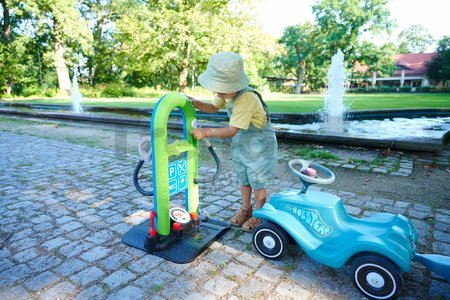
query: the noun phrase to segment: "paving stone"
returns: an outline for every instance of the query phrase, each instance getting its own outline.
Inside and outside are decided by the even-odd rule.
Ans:
[[[355,216],[360,214],[361,213],[361,209],[359,207],[344,205],[345,208],[347,212],[348,213]]]
[[[8,269],[14,266],[14,265],[10,260],[6,258],[2,258],[0,261],[0,272],[4,272],[3,271]]]
[[[431,213],[432,211],[431,207],[426,205],[420,204],[414,204],[414,209],[419,211],[424,212]]]
[[[263,295],[269,292],[272,287],[270,283],[262,281],[261,280],[261,279],[252,278],[244,284],[241,284],[237,289],[236,294],[244,299],[266,299]]]
[[[446,242],[444,243],[450,244],[450,233],[446,233],[441,231],[436,231],[435,229],[434,234],[434,238],[439,241],[442,242]],[[450,245],[448,245],[449,246],[450,248]]]
[[[387,174],[388,172],[389,171],[385,168],[381,168],[377,167],[378,168],[373,168],[372,171],[376,173],[380,173]]]
[[[71,280],[76,282],[82,285],[83,286],[85,286],[101,278],[104,274],[104,272],[94,266],[92,266],[70,277]]]
[[[257,257],[247,253],[243,253],[237,257],[236,258],[237,260],[246,264],[251,267],[257,268],[263,261],[263,259],[259,257]]]
[[[22,287],[20,286],[13,286],[15,287],[4,289],[0,289],[0,299],[5,300],[27,300],[31,298],[30,294]]]
[[[443,232],[450,233],[450,226],[448,224],[444,223],[436,222],[434,227],[435,229],[435,231],[439,231]]]
[[[26,280],[24,284],[27,288],[35,292],[45,288],[46,287],[58,281],[60,279],[55,274],[49,271],[45,272]]]
[[[162,270],[151,270],[150,272],[136,280],[134,283],[136,286],[141,287],[144,289],[150,289],[152,290],[159,289],[165,284],[171,281],[175,278],[175,276]]]
[[[275,292],[279,295],[284,298],[295,299],[311,299],[311,293],[307,290],[300,286],[290,283],[286,282],[282,282],[277,286]]]
[[[2,273],[0,277],[0,287],[5,287],[9,286],[18,281],[28,276],[32,271],[24,264],[21,264],[10,268],[3,272]]]
[[[35,248],[31,248],[14,255],[14,259],[18,262],[20,263],[27,262],[32,259],[37,257],[39,254],[38,250]],[[1,271],[1,267],[0,269]]]
[[[111,249],[100,246],[98,246],[86,252],[81,255],[80,254],[80,258],[89,262],[93,262],[103,258],[108,255],[111,251]]]
[[[84,239],[92,234],[92,233],[90,230],[83,227],[79,229],[68,233],[67,232],[66,237],[73,241],[78,241]]]
[[[76,241],[61,247],[58,252],[67,257],[72,257],[77,255],[93,247],[94,245],[90,243],[83,241]]]
[[[103,281],[110,289],[114,289],[129,282],[130,281],[136,278],[136,275],[131,272],[127,270],[120,270],[113,273],[104,279]]]
[[[82,227],[83,225],[81,223],[74,221],[69,223],[68,223],[61,226],[59,228],[63,230],[68,232],[73,231]]]
[[[450,224],[450,216],[445,214],[442,214],[438,213],[435,218],[436,222],[440,222],[448,224]]]
[[[223,251],[220,251],[216,250],[209,253],[208,253],[207,257],[211,260],[217,265],[223,265],[227,263],[231,258],[231,255]]]
[[[41,256],[34,259],[28,262],[28,264],[33,271],[42,271],[47,270],[53,268],[61,263],[62,260],[58,257],[53,255],[44,255],[46,256]]]
[[[246,277],[252,273],[252,269],[243,264],[237,264],[233,262],[231,262],[222,270],[223,274],[229,277],[235,277],[242,278]]]
[[[35,246],[39,243],[37,239],[29,237],[30,238],[25,238],[21,240],[11,243],[10,247],[16,251],[18,252]]]
[[[408,207],[410,204],[408,202],[400,201],[395,201],[394,205],[395,207],[404,208]]]
[[[82,270],[87,267],[87,263],[78,259],[71,259],[73,260],[66,261],[64,262],[56,268],[55,267],[54,271],[64,276],[68,276]]]
[[[384,205],[393,205],[394,203],[394,201],[389,199],[379,198],[373,198],[372,202],[378,203]]]
[[[440,254],[446,256],[450,256],[450,247],[448,243],[437,242],[433,242],[432,246],[433,252],[433,253],[438,254]]]
[[[67,239],[62,237],[58,237],[46,242],[43,244],[41,245],[44,247],[48,250],[52,250],[60,247],[71,242]]]
[[[105,297],[105,293],[103,288],[99,286],[94,285],[94,286],[82,291],[74,298],[74,300],[78,300],[95,299],[102,299]]]
[[[281,271],[275,268],[265,265],[263,265],[255,274],[256,276],[261,278],[266,281],[275,282],[277,282],[283,274],[283,271]]]
[[[163,262],[163,259],[159,257],[151,255],[147,255],[142,258],[130,264],[129,269],[137,273],[144,273],[148,272],[162,262]]]
[[[233,289],[239,285],[236,282],[229,280],[221,276],[216,276],[211,279],[207,281],[203,287],[203,289],[216,295],[220,297],[224,296],[229,293]]]
[[[125,252],[118,252],[101,261],[100,264],[104,269],[111,270],[119,269],[122,265],[132,260],[132,256],[129,254]]]
[[[432,217],[432,214],[427,212],[418,211],[414,209],[408,209],[408,216],[413,218],[420,219],[427,219]]]
[[[192,291],[196,290],[196,286],[195,285],[190,279],[179,277],[174,281],[164,285],[160,291],[160,295],[167,298],[172,299],[184,299],[188,295],[192,293]]]
[[[41,294],[39,299],[45,300],[52,299],[70,299],[72,294],[73,295],[76,291],[76,287],[68,281],[64,281],[52,287]]]

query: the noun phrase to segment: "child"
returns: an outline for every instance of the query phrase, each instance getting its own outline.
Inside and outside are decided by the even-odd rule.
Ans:
[[[222,108],[226,108],[230,121],[228,126],[224,128],[197,128],[191,132],[197,140],[208,137],[223,138],[232,138],[231,143],[233,166],[238,178],[242,199],[242,205],[238,212],[230,219],[230,223],[235,226],[242,226],[244,231],[250,232],[261,223],[260,219],[252,217],[251,195],[253,190],[255,202],[254,208],[258,209],[266,202],[267,192],[266,188],[272,182],[277,165],[277,140],[272,126],[270,122],[269,113],[267,106],[259,93],[248,87],[249,80],[244,70],[243,60],[240,55],[233,52],[222,52],[214,55],[209,60],[206,71],[198,77],[199,83],[206,89],[215,92],[216,96],[212,103],[203,102],[193,98],[189,98],[194,107],[204,112],[213,113]]]

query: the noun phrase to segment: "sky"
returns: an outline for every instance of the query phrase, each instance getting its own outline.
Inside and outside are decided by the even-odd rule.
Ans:
[[[422,24],[436,40],[446,35],[450,35],[450,19],[449,15],[450,7],[450,0],[391,0],[389,6],[391,13],[391,17],[396,20],[398,27],[391,36],[392,40],[395,41],[396,36],[403,30],[413,25]],[[262,3],[257,5],[256,10],[264,31],[277,36],[281,36],[284,27],[301,23],[308,21],[313,21],[311,5],[316,1],[312,0],[262,0]]]

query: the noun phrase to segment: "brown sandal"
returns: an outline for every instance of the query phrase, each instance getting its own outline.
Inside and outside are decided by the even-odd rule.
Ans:
[[[242,226],[242,230],[246,232],[251,232],[258,226],[262,223],[262,220],[259,218],[252,217],[246,221]]]
[[[241,226],[248,220],[252,217],[252,207],[247,207],[241,206],[241,207],[230,220],[230,222],[233,226],[237,226],[239,227]]]

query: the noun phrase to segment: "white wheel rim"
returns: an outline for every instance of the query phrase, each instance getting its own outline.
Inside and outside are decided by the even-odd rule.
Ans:
[[[387,299],[393,296],[395,293],[397,289],[397,284],[392,274],[387,270],[379,265],[371,263],[360,265],[354,273],[354,278],[357,285],[360,290],[365,294],[375,299]],[[391,278],[393,285],[392,291],[387,295],[383,296],[379,296],[372,294],[363,288],[360,283],[358,279],[358,274],[362,268],[366,267],[370,267],[370,266],[378,268],[385,271],[387,275]],[[370,272],[373,273],[375,272]]]
[[[270,236],[265,236],[263,239],[263,243],[266,248],[273,249],[275,246],[275,240]]]
[[[366,275],[366,280],[373,288],[378,289],[382,288],[385,284],[385,281],[382,276],[378,273],[374,272],[371,272]]]
[[[254,244],[258,252],[262,255],[268,258],[273,258],[277,257],[283,252],[284,248],[284,246],[282,242],[280,237],[273,231],[269,229],[264,228],[257,231],[254,236]],[[260,249],[258,245],[257,240],[259,235],[262,234],[266,233],[266,232],[271,234],[272,235],[277,238],[280,244],[280,250],[276,253],[272,255],[269,255]],[[273,243],[273,247],[268,247],[269,249],[273,249],[276,245],[276,240],[271,236],[265,236],[262,241],[264,246],[266,247],[266,243],[265,245],[264,241],[266,238],[272,239]],[[266,239],[267,243],[270,240]]]

